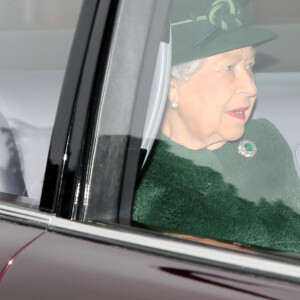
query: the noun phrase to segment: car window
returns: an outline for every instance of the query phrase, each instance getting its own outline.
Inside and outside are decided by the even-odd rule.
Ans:
[[[99,98],[100,104],[96,112],[97,118],[93,134],[93,143],[91,147],[85,172],[81,177],[80,190],[76,196],[72,218],[87,222],[92,221],[109,221],[118,222],[120,197],[131,200],[132,196],[126,197],[126,193],[133,193],[132,183],[127,184],[123,182],[127,154],[133,157],[132,166],[128,171],[136,172],[141,151],[140,146],[149,98],[157,59],[158,52],[161,51],[161,65],[165,71],[170,63],[170,55],[167,55],[170,36],[170,31],[168,19],[168,11],[169,1],[156,1],[148,0],[143,2],[135,0],[130,1],[122,1],[119,6],[114,27],[105,78]],[[161,73],[159,77],[168,78],[169,71]],[[135,181],[135,173],[132,177],[130,173],[126,178]],[[122,192],[122,186],[128,186],[127,190]]]
[[[139,177],[132,216],[133,221],[156,230],[232,243],[240,243],[289,252],[298,252],[300,217],[299,197],[300,193],[299,169],[297,151],[299,146],[298,121],[299,75],[300,68],[298,56],[300,19],[291,12],[300,8],[298,2],[289,1],[289,5],[271,2],[249,1],[248,9],[244,1],[214,1],[201,4],[191,1],[187,4],[180,1],[174,1],[170,12],[173,38],[173,59],[167,105],[160,131],[149,159]],[[251,11],[253,22],[248,18]]]
[[[50,140],[62,84],[76,25],[83,0],[41,0],[25,1],[9,0],[0,2],[0,96],[1,108],[0,112],[1,132],[1,173],[0,192],[32,198],[32,204],[38,205],[40,199]]]
[[[244,1],[240,0],[192,1],[173,0],[169,9],[171,36],[169,44],[172,49],[171,62],[171,71],[158,73],[169,80],[159,101],[152,101],[150,91],[156,81],[155,66],[159,59],[158,42],[155,56],[144,60],[144,66],[136,62],[146,53],[145,48],[131,50],[139,44],[129,40],[128,49],[137,56],[124,58],[124,51],[117,52],[118,46],[122,49],[125,34],[116,33],[110,63],[115,66],[116,77],[109,71],[99,113],[94,146],[91,156],[91,164],[87,174],[81,220],[131,224],[152,230],[187,238],[253,247],[259,247],[288,252],[299,252],[298,235],[300,206],[298,198],[300,190],[298,157],[299,153],[298,115],[299,81],[300,68],[298,56],[300,20],[295,11],[299,10],[299,2],[290,0],[284,4],[280,1]],[[139,86],[136,90],[136,74],[142,74],[145,69],[153,73],[144,86],[143,100],[139,99]],[[149,127],[152,123],[161,125],[154,128],[155,143],[149,142]],[[137,20],[141,26],[139,38],[152,36],[142,31],[142,25],[151,26],[146,21]],[[119,103],[115,87],[116,81],[123,96]],[[163,118],[155,106],[163,105],[165,112]],[[145,101],[149,107],[145,116],[141,107],[145,107]],[[123,69],[134,72],[129,76],[122,73]],[[134,95],[129,95],[128,86]],[[148,68],[152,58],[152,68]]]

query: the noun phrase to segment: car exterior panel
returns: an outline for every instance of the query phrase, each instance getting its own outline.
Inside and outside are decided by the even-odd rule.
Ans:
[[[0,221],[0,238],[1,244],[0,267],[0,279],[4,274],[10,261],[24,249],[29,244],[37,238],[43,233],[43,230],[26,226],[20,226],[16,224],[12,224],[4,221]]]
[[[0,295],[2,299],[109,299],[197,299],[201,298],[206,299],[298,299],[299,286],[274,280],[267,280],[261,277],[250,276],[246,274],[231,272],[176,259],[172,259],[165,256],[151,254],[114,245],[103,244],[53,233],[46,233],[25,249],[18,257],[2,279]]]

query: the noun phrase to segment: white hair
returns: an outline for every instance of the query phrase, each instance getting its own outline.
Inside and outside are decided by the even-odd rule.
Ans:
[[[182,81],[188,81],[190,77],[191,76],[204,64],[205,58],[201,58],[203,59],[200,59],[192,61],[178,65],[172,67],[171,72],[171,78],[173,78]]]

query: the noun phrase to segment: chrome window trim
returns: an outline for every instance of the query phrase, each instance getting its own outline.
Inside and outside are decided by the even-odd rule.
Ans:
[[[2,215],[3,216],[13,218],[17,223],[19,219],[20,220],[36,223],[41,224],[39,225],[49,226],[50,222],[54,215],[49,214],[40,212],[39,210],[32,208],[23,207],[19,205],[14,204],[1,201],[0,204],[0,220]]]
[[[177,255],[204,260],[211,262],[224,264],[236,267],[245,271],[250,270],[256,272],[278,276],[286,276],[292,279],[299,281],[300,277],[300,267],[293,264],[274,260],[256,256],[256,252],[251,253],[241,252],[233,250],[215,247],[211,247],[204,245],[182,241],[162,236],[148,235],[137,232],[114,229],[99,225],[94,225],[78,223],[64,219],[53,217],[50,224],[50,229],[54,231],[62,229],[88,235],[90,238],[95,237],[116,242],[120,242],[152,250],[161,251]]]
[[[10,217],[16,222],[26,221],[32,224],[37,223],[44,226],[48,231],[57,232],[62,232],[71,234],[97,241],[102,240],[109,241],[113,244],[125,244],[134,248],[167,253],[171,255],[178,255],[187,259],[199,259],[208,263],[219,264],[230,267],[235,267],[251,273],[259,273],[276,278],[281,277],[288,281],[293,281],[300,282],[300,266],[295,265],[295,261],[286,262],[264,257],[258,256],[256,252],[248,253],[234,250],[208,246],[187,241],[181,241],[178,239],[170,237],[156,236],[150,232],[145,234],[141,232],[122,228],[112,228],[104,224],[97,225],[93,224],[85,224],[60,218],[53,215],[40,212],[34,209],[25,208],[12,204],[0,203],[0,219],[4,217]]]

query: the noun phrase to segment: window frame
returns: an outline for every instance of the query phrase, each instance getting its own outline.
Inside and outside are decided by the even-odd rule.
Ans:
[[[86,141],[86,137],[88,130],[88,122],[94,106],[94,100],[91,96],[94,88],[93,84],[97,66],[106,64],[109,40],[105,39],[110,28],[109,23],[114,17],[115,9],[118,4],[118,0],[85,0],[82,7],[68,63],[61,93],[51,140],[40,205],[40,210],[51,213],[56,213],[57,216],[70,219],[72,216],[74,201],[79,192],[80,183],[82,168],[82,161],[84,157]],[[98,76],[104,76],[98,73]]]

